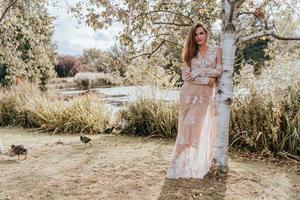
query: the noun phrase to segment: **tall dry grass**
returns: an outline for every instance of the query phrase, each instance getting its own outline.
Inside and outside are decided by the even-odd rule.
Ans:
[[[177,132],[178,118],[178,107],[177,103],[169,103],[159,100],[140,97],[138,101],[125,107],[117,113],[116,123],[122,126],[121,133],[123,133],[140,136],[151,136],[168,137],[172,137],[176,136]]]
[[[104,109],[103,102],[97,97],[93,95],[77,96],[67,103],[54,96],[50,96],[44,93],[39,92],[37,88],[29,84],[24,86],[15,87],[9,90],[2,90],[0,97],[0,125],[5,126],[10,125],[15,126],[19,126],[27,128],[39,128],[39,130],[48,131],[55,133],[77,133],[81,132],[88,133],[102,133],[104,129],[108,126],[110,119]]]
[[[264,66],[261,74],[258,78],[253,75],[253,67],[249,65],[244,66],[240,75],[234,78],[239,84],[235,86],[234,99],[231,111],[230,135],[231,145],[244,149],[259,152],[265,155],[275,155],[287,157],[292,157],[300,160],[300,79],[299,68],[300,62],[296,59],[289,59],[285,56],[276,58],[272,61],[273,65]]]
[[[262,154],[273,155],[278,155],[288,157],[292,157],[300,160],[300,85],[293,88],[290,87],[284,90],[279,90],[275,93],[266,95],[252,88],[250,94],[245,97],[240,97],[236,96],[232,105],[230,125],[230,137],[231,145],[252,151],[261,152]]]

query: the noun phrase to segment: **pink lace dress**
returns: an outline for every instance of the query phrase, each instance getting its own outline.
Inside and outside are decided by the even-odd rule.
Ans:
[[[180,91],[180,106],[178,130],[177,136],[172,154],[172,158],[167,171],[166,178],[170,179],[179,178],[198,178],[202,179],[206,175],[210,168],[214,154],[214,143],[216,132],[216,122],[217,122],[215,110],[215,86],[211,87],[208,84],[208,77],[214,77],[216,78],[221,76],[223,70],[221,65],[216,65],[216,60],[217,48],[209,47],[204,58],[199,53],[191,61],[191,67],[185,66],[182,67],[182,76],[185,81]],[[184,72],[191,71],[193,77],[192,81],[187,81]]]

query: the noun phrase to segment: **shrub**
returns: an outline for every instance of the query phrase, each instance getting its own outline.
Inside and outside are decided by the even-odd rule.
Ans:
[[[76,75],[79,72],[80,68],[80,64],[79,60],[73,57],[69,56],[62,56],[58,58],[59,60],[58,64],[55,66],[55,70],[57,73],[59,77],[72,77]]]
[[[300,85],[290,88],[284,90],[280,89],[276,92],[271,94],[266,94],[258,92],[253,88],[248,95],[240,96],[235,96],[231,109],[230,128],[229,141],[230,139],[230,145],[240,149],[260,153],[264,155],[289,157],[300,160],[300,106]],[[140,98],[137,102],[128,105],[117,113],[116,124],[121,127],[121,133],[142,136],[159,136],[164,137],[168,136],[175,137],[177,133],[178,114],[179,108],[177,103],[167,103],[159,100]]]
[[[177,133],[178,117],[178,107],[177,103],[167,103],[163,101],[152,99],[140,98],[137,102],[129,105],[117,113],[116,122],[117,124],[121,125],[121,133],[125,133],[133,135],[142,136],[152,136],[171,137],[175,137]]]
[[[103,102],[98,97],[93,95],[77,96],[75,97],[67,103],[58,99],[58,97],[43,94],[38,90],[37,86],[26,84],[18,87],[14,86],[9,90],[2,89],[0,96],[0,126],[12,125],[25,127],[26,128],[38,128],[44,131],[50,131],[54,133],[77,133],[81,132],[90,133],[101,133],[108,125],[110,120],[104,109]]]
[[[300,99],[300,86],[293,88],[288,88],[285,90],[280,90],[273,94],[266,95],[258,92],[255,89],[251,90],[251,93],[245,97],[235,97],[232,107],[230,125],[230,143],[236,147],[253,151],[260,152],[264,154],[271,154],[292,157],[300,160]]]
[[[265,66],[262,70],[260,77],[254,77],[254,66],[248,65],[241,69],[239,76],[233,77],[239,84],[235,86],[233,102],[231,109],[230,136],[230,145],[247,150],[259,152],[265,155],[269,154],[272,155],[293,157],[300,160],[300,116],[299,112],[300,102],[300,86],[298,68],[294,66],[300,65],[297,59],[287,60],[288,55],[284,56],[276,56],[270,66]]]
[[[77,86],[78,87],[82,89],[87,89],[105,86],[111,86],[120,85],[121,83],[121,82],[120,78],[110,75],[112,74],[104,73],[93,73],[88,72],[84,73],[78,73],[74,78],[74,80]]]
[[[40,95],[40,91],[36,85],[28,83],[23,84],[19,86],[13,86],[9,89],[6,89],[2,88],[0,92],[0,126],[15,125],[20,125],[19,120],[23,121],[24,120],[26,121],[26,119],[21,119],[22,118],[23,106],[26,105],[26,102],[36,95]]]
[[[15,120],[17,117],[19,113],[18,108],[19,106],[17,101],[13,96],[9,95],[5,96],[0,100],[0,126],[14,125],[16,123]]]
[[[46,131],[50,131],[53,133],[101,133],[108,126],[109,122],[109,117],[106,113],[104,109],[102,101],[98,99],[98,97],[91,95],[85,95],[76,97],[66,105],[63,101],[55,100],[49,101],[49,98],[46,96],[41,96],[37,97],[30,101],[25,109],[25,111],[32,113],[32,118],[38,122],[40,129]]]

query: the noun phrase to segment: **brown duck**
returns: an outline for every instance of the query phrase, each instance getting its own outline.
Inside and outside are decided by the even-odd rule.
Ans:
[[[24,155],[24,159],[28,158],[27,157],[28,152],[26,148],[25,149],[23,145],[11,145],[11,149],[8,151],[8,155],[12,157],[17,155],[19,160],[20,156],[20,155]]]

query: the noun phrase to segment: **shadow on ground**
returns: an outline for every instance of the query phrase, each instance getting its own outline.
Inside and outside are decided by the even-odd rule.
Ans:
[[[205,178],[201,180],[199,179],[165,179],[163,187],[161,192],[157,200],[175,200],[173,199],[188,200],[202,199],[211,200],[221,200],[225,199],[226,185],[226,177],[214,177],[212,178]]]

